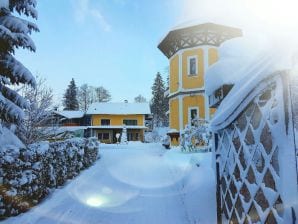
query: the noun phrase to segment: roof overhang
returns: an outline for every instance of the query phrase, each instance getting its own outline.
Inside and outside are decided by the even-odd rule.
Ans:
[[[181,28],[170,31],[167,35],[161,42],[157,47],[164,53],[166,57],[170,58],[180,50],[183,49],[191,48],[205,45],[214,46],[218,47],[225,41],[233,38],[242,36],[242,30],[240,29],[227,26],[210,23],[201,24],[182,28]]]

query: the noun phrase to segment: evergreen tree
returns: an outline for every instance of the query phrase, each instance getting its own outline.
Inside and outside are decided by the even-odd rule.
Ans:
[[[74,80],[73,77],[69,84],[64,95],[63,106],[64,104],[64,110],[77,110],[79,109],[79,105],[77,97],[77,88]]]
[[[157,127],[164,126],[168,125],[168,121],[166,113],[168,110],[168,100],[164,95],[166,88],[165,90],[165,85],[163,80],[161,74],[158,72],[154,81],[154,83],[152,87],[152,93],[153,97],[151,101],[151,112],[153,113],[153,117],[154,127]]]
[[[36,83],[34,78],[30,71],[20,62],[14,57],[16,49],[21,48],[35,52],[36,48],[32,40],[29,35],[34,31],[39,32],[38,27],[33,23],[20,18],[15,15],[16,12],[21,16],[28,16],[37,19],[36,2],[35,0],[1,0],[0,3],[0,120],[10,123],[18,123],[23,119],[24,115],[23,109],[29,108],[29,103],[15,91],[10,88],[10,85],[15,85],[26,84],[35,87]]]
[[[138,96],[134,98],[135,103],[143,103],[147,102],[146,98],[141,95],[138,95]]]

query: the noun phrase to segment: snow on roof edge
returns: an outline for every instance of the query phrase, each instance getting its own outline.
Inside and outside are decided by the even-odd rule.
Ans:
[[[142,114],[146,115],[147,114],[151,114],[151,112],[149,103],[102,103],[98,103],[98,102],[90,105],[89,109],[87,110],[86,114],[90,115],[95,114],[104,114],[109,115],[107,114],[116,115],[135,115]]]

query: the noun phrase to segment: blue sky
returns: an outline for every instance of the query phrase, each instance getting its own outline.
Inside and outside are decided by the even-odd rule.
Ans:
[[[32,35],[37,47],[36,54],[21,50],[17,51],[17,58],[34,73],[46,78],[50,87],[54,90],[56,103],[60,103],[64,92],[72,77],[79,86],[85,83],[95,86],[103,86],[111,92],[113,102],[120,102],[126,99],[132,102],[135,96],[141,94],[149,100],[151,96],[151,88],[155,76],[158,71],[165,77],[168,60],[157,48],[159,41],[175,25],[191,20],[199,22],[213,22],[238,27],[255,34],[263,34],[267,32],[270,39],[278,33],[286,34],[298,25],[292,18],[296,13],[294,5],[295,0],[206,0],[38,0],[38,8],[39,16],[37,23],[42,32]]]
[[[60,103],[63,94],[70,80],[74,78],[78,86],[85,83],[95,86],[103,86],[110,91],[114,102],[126,100],[132,101],[140,93],[148,99],[151,97],[151,87],[155,76],[158,71],[164,75],[168,64],[167,58],[157,49],[158,42],[168,30],[178,22],[179,6],[183,1],[170,0],[55,0],[39,0],[37,9],[40,15],[37,21],[41,33],[33,34],[32,37],[37,47],[36,54],[25,51],[18,51],[17,58],[34,73],[46,78],[49,86],[53,88],[56,100]]]

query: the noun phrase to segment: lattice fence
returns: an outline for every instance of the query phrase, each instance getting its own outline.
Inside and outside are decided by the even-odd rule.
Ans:
[[[285,204],[281,195],[282,189],[281,185],[280,168],[281,164],[279,159],[281,146],[281,141],[277,138],[280,127],[280,122],[285,123],[285,116],[280,114],[280,110],[284,112],[284,99],[282,87],[276,81],[272,81],[265,88],[257,94],[254,98],[228,127],[217,132],[216,153],[218,156],[217,163],[219,164],[217,176],[219,185],[218,190],[218,211],[221,211],[220,217],[224,223],[284,223],[284,216]]]

